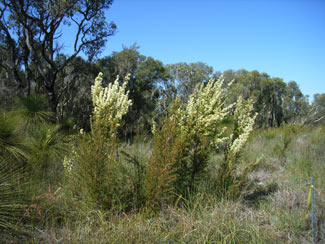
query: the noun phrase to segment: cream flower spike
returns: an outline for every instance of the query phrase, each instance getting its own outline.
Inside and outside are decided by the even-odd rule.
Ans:
[[[126,76],[124,82],[120,86],[118,75],[114,83],[109,84],[106,88],[102,87],[102,80],[103,74],[100,72],[95,80],[95,84],[91,88],[91,92],[94,109],[92,118],[95,125],[106,127],[108,129],[113,133],[118,127],[122,118],[127,112],[129,108],[132,104],[132,101],[128,99],[128,93],[126,90],[127,84],[130,78],[129,74]]]

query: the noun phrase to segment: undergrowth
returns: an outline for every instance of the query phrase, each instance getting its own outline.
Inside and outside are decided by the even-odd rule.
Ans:
[[[0,240],[4,243],[311,243],[311,219],[306,216],[310,177],[314,178],[315,199],[316,237],[318,243],[325,242],[325,163],[325,126],[311,127],[299,125],[286,125],[279,128],[254,130],[249,116],[249,106],[243,105],[248,112],[237,115],[241,120],[227,112],[225,118],[236,121],[227,130],[223,130],[224,122],[218,119],[218,127],[209,134],[202,131],[200,121],[196,120],[198,114],[206,117],[207,122],[214,118],[201,107],[208,100],[202,100],[194,110],[195,98],[186,119],[182,116],[180,104],[175,103],[163,125],[155,131],[152,139],[138,140],[131,144],[120,141],[117,133],[122,117],[121,113],[108,124],[103,122],[109,117],[112,106],[108,107],[102,105],[92,117],[91,131],[69,134],[59,125],[55,125],[32,105],[32,113],[3,112],[0,121]],[[110,88],[128,96],[116,84]],[[28,116],[29,120],[13,120],[17,116]],[[96,88],[101,89],[100,79]],[[126,96],[123,101],[128,101]],[[31,126],[28,121],[33,121]]]
[[[310,176],[314,176],[315,182],[316,236],[319,244],[324,241],[324,213],[325,205],[324,178],[325,168],[323,163],[325,158],[324,146],[325,140],[322,135],[324,127],[313,128],[303,127],[296,127],[296,132],[291,135],[291,140],[285,151],[286,159],[285,163],[274,145],[283,144],[283,135],[285,128],[255,131],[242,152],[241,160],[253,160],[258,155],[263,155],[263,159],[255,171],[248,175],[249,185],[238,200],[217,197],[212,182],[216,172],[215,163],[222,159],[222,155],[214,154],[210,156],[207,171],[207,177],[201,179],[197,193],[190,194],[187,198],[180,199],[173,205],[165,204],[154,216],[144,208],[136,208],[122,212],[100,209],[95,210],[83,209],[74,210],[73,206],[68,207],[71,212],[65,210],[60,222],[55,220],[55,214],[43,225],[37,227],[28,240],[33,243],[185,243],[311,243],[311,228],[310,217],[306,219],[307,198],[309,189]],[[138,162],[144,167],[152,152],[150,143],[139,142],[132,144],[122,144],[119,150],[126,151],[128,155],[120,154],[120,162],[128,160],[122,164],[133,173],[125,184],[131,184],[134,191],[141,191],[145,195],[145,189],[135,188],[140,186],[138,174],[142,175]],[[59,205],[56,211],[64,210],[67,203],[64,194],[60,193],[52,194],[55,204]],[[131,206],[142,206],[140,199],[134,198]]]

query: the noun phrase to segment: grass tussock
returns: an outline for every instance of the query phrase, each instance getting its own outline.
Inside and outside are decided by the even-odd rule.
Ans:
[[[258,226],[259,223],[254,221],[254,213],[241,204],[227,201],[220,201],[216,202],[212,199],[203,199],[207,196],[202,195],[194,200],[192,209],[167,208],[160,212],[160,214],[151,218],[147,218],[145,213],[134,213],[122,215],[106,215],[100,211],[93,212],[83,221],[77,222],[72,225],[66,225],[60,229],[56,228],[49,229],[48,235],[39,235],[39,241],[46,243],[52,243],[58,241],[61,243],[265,243],[267,236]],[[202,200],[206,200],[206,204],[202,204]]]

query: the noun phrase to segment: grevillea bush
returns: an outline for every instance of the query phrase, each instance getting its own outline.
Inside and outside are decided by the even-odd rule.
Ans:
[[[129,80],[129,75],[126,76],[124,82],[120,87],[119,82],[119,76],[113,83],[109,83],[107,87],[102,87],[102,79],[103,73],[98,73],[100,74],[96,77],[95,84],[91,88],[92,100],[94,109],[93,110],[93,114],[91,120],[91,132],[95,133],[99,132],[109,139],[113,139],[115,140],[118,127],[120,127],[122,120],[123,115],[125,115],[132,104],[132,101],[128,99],[128,92],[126,91],[126,87]]]
[[[212,79],[206,84],[201,83],[195,89],[186,106],[182,106],[179,101],[175,102],[173,108],[169,111],[169,115],[166,119],[161,128],[154,131],[154,143],[152,156],[149,162],[146,187],[148,192],[147,206],[154,206],[155,209],[159,208],[163,203],[171,199],[175,200],[181,197],[187,197],[195,193],[197,183],[206,173],[207,166],[211,153],[224,147],[224,160],[220,163],[215,162],[218,169],[218,176],[215,183],[216,191],[224,196],[233,195],[237,195],[240,188],[245,182],[247,175],[257,165],[256,161],[247,165],[242,173],[238,173],[238,159],[241,151],[247,140],[249,135],[252,130],[256,116],[252,113],[253,108],[252,99],[245,103],[240,96],[236,104],[225,106],[225,100],[229,86],[224,89],[222,76],[218,80]],[[224,127],[224,121],[230,117],[233,117],[234,122],[231,128]]]
[[[124,83],[120,86],[117,78],[114,83],[108,85],[106,88],[102,87],[102,73],[99,73],[94,84],[91,88],[92,99],[94,108],[91,118],[91,129],[90,133],[85,133],[82,129],[79,134],[71,139],[71,153],[64,161],[67,183],[73,198],[76,198],[81,205],[87,208],[94,208],[111,209],[116,207],[121,208],[125,208],[123,203],[128,204],[127,198],[131,191],[125,183],[125,177],[123,167],[118,160],[117,153],[118,146],[116,132],[121,123],[123,115],[127,112],[132,103],[128,98],[128,94],[126,91],[126,87],[128,80],[127,76]]]
[[[220,195],[228,197],[236,197],[240,196],[242,188],[246,183],[248,174],[254,170],[258,166],[260,162],[260,158],[247,163],[244,165],[240,165],[240,155],[243,148],[248,139],[249,136],[253,129],[254,122],[257,114],[253,114],[253,102],[250,98],[246,104],[241,97],[239,97],[236,104],[236,108],[234,113],[233,128],[232,133],[229,135],[224,152],[223,158],[218,166],[216,181],[216,190]],[[241,170],[239,170],[239,166],[241,166]]]

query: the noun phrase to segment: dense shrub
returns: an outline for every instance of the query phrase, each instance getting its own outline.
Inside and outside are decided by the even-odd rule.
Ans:
[[[87,134],[81,130],[79,136],[75,136],[72,142],[72,154],[64,160],[64,165],[66,172],[68,186],[72,192],[73,196],[84,206],[97,209],[99,208],[108,209],[116,208],[125,209],[128,205],[127,197],[130,191],[127,185],[124,184],[126,175],[123,174],[123,165],[119,163],[118,156],[117,129],[120,125],[122,117],[127,111],[131,103],[125,90],[128,79],[127,77],[122,86],[119,85],[118,79],[112,84],[105,88],[102,87],[102,74],[100,73],[91,89],[94,110],[91,119],[91,132]]]
[[[156,207],[161,205],[164,200],[182,196],[186,198],[195,192],[197,183],[205,174],[206,167],[211,153],[221,148],[224,148],[224,159],[220,165],[216,165],[219,169],[216,184],[216,192],[220,192],[223,196],[236,195],[240,190],[240,186],[244,184],[248,173],[253,170],[257,163],[255,162],[247,164],[243,172],[239,176],[237,171],[239,154],[247,140],[249,135],[253,128],[254,122],[256,115],[252,115],[253,108],[252,99],[246,104],[241,97],[238,99],[233,117],[234,121],[232,129],[224,127],[224,121],[231,116],[232,109],[235,104],[224,106],[225,99],[227,92],[227,88],[223,88],[223,77],[218,80],[211,79],[206,85],[201,83],[195,89],[193,93],[190,97],[187,106],[182,106],[177,100],[161,128],[156,131],[154,137],[154,144],[153,151],[149,166],[147,184],[149,205]]]

